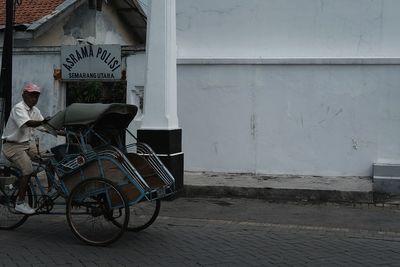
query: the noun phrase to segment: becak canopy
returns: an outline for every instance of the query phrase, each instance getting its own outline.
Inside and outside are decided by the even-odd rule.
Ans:
[[[109,104],[93,103],[95,104],[83,103],[73,103],[65,109],[59,112],[50,119],[44,126],[50,130],[61,130],[62,128],[75,127],[82,127],[104,128],[123,129],[127,128],[130,123],[136,115],[138,109],[135,105],[115,103]]]

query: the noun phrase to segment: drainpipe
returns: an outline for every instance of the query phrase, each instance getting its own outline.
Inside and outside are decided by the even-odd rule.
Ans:
[[[2,56],[1,70],[0,77],[0,138],[3,133],[3,129],[8,118],[10,114],[12,101],[12,61],[13,39],[13,21],[14,5],[13,0],[6,0],[6,25],[4,33],[4,38]]]

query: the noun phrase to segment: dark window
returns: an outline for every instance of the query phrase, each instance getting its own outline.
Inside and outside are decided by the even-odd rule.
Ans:
[[[126,81],[112,82],[89,81],[87,82],[71,82],[67,84],[67,97],[66,102],[67,106],[73,103],[126,103]]]

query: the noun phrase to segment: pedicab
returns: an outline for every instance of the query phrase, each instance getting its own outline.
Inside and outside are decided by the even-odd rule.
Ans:
[[[136,115],[138,107],[127,104],[92,104],[74,103],[51,118],[44,126],[47,132],[56,135],[61,131],[65,132],[66,142],[50,149],[50,153],[40,155],[35,163],[35,171],[31,178],[25,199],[37,212],[33,215],[46,214],[60,214],[54,206],[65,205],[65,212],[69,226],[76,237],[87,244],[101,246],[109,245],[119,239],[125,230],[140,231],[151,225],[157,218],[161,204],[160,200],[175,193],[175,179],[147,143],[138,142],[135,136],[128,130],[128,126]],[[29,216],[15,212],[14,207],[18,192],[20,171],[10,164],[0,164],[0,229],[13,229],[23,224]],[[43,182],[44,172],[52,188],[56,190],[57,194],[50,194]],[[126,144],[127,138],[134,141]],[[65,199],[60,204],[57,199]]]

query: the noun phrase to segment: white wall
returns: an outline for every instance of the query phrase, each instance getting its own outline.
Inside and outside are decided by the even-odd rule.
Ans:
[[[291,174],[333,176],[371,176],[372,162],[385,162],[400,163],[400,104],[398,106],[400,77],[400,37],[399,18],[400,1],[390,0],[334,0],[218,0],[177,0],[178,90],[178,113],[180,125],[183,130],[183,149],[185,153],[185,169],[200,171],[247,172],[267,174]]]
[[[194,57],[212,57],[224,58],[249,57],[253,58],[266,57],[384,57],[399,56],[400,36],[399,17],[400,1],[396,0],[217,0],[177,0],[177,33],[179,58]]]
[[[37,84],[43,89],[37,106],[40,109],[43,116],[52,116],[65,107],[65,86],[66,85],[54,80],[53,73],[53,68],[59,68],[60,62],[60,57],[59,53],[52,53],[48,51],[46,55],[42,53],[35,55],[30,55],[23,53],[17,51],[13,58],[13,79],[12,88],[13,92],[12,105],[22,100],[21,90],[25,82],[33,82]],[[47,134],[40,134],[42,143],[49,147],[54,145],[59,141],[54,137]]]
[[[137,43],[128,31],[126,26],[118,19],[118,15],[114,9],[109,5],[104,5],[102,12],[88,9],[87,2],[74,11],[71,16],[67,16],[59,22],[51,26],[50,29],[43,33],[32,41],[32,46],[50,46],[73,45],[77,44],[77,38],[89,40],[92,44],[109,44],[134,45]]]
[[[179,114],[180,124],[183,129],[183,142],[186,169],[200,171],[247,172],[270,174],[292,174],[338,176],[365,176],[371,174],[372,163],[378,161],[400,162],[400,108],[398,104],[400,77],[400,66],[374,65],[291,65],[236,65],[231,66],[221,65],[212,66],[180,65],[178,73],[179,103]]]

